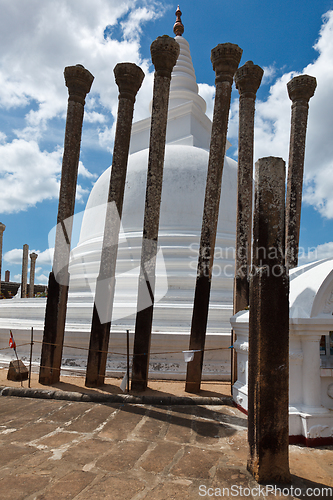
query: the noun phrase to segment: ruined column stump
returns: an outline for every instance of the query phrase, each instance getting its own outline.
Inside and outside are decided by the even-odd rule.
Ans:
[[[138,290],[137,311],[135,329],[131,389],[136,390],[145,390],[147,386],[153,312],[155,285],[155,272],[161,199],[166,136],[167,121],[171,73],[177,61],[180,49],[178,43],[172,38],[167,36],[157,37],[151,46],[151,55],[155,70],[151,123],[150,138],[144,220],[140,273]]]
[[[286,262],[288,269],[297,267],[298,263],[298,252],[300,229],[303,179],[305,148],[309,101],[314,94],[317,85],[315,76],[301,75],[293,78],[287,85],[288,93],[292,103],[290,143],[287,188],[286,215]]]
[[[216,89],[210,148],[201,235],[192,319],[189,349],[195,351],[193,361],[187,363],[187,369],[185,390],[192,393],[196,393],[200,390],[209,304],[214,253],[218,220],[222,178],[230,102],[233,79],[241,58],[242,50],[234,43],[220,44],[211,51],[211,59],[216,76],[215,81]]]
[[[33,252],[33,253],[30,254],[31,263],[30,261],[30,272],[29,291],[29,297],[32,298],[34,297],[34,293],[35,275],[35,271],[36,261],[39,255]]]
[[[252,61],[248,61],[235,72],[235,85],[239,92],[239,122],[238,145],[238,168],[237,191],[237,213],[235,259],[235,270],[233,300],[233,315],[249,306],[249,273],[251,262],[252,208],[254,129],[255,106],[256,94],[262,80],[263,70],[258,65],[254,65]],[[231,386],[237,379],[237,354],[232,347],[231,354]],[[233,346],[236,339],[234,332],[232,331],[231,345]]]
[[[133,63],[120,63],[115,66],[114,71],[115,79],[119,89],[119,100],[113,156],[105,223],[101,260],[99,275],[97,279],[91,330],[85,386],[94,387],[104,384],[112,315],[115,285],[115,276],[118,247],[118,242],[122,212],[132,123],[135,99],[144,77],[143,71]]]
[[[64,73],[66,85],[69,93],[64,148],[58,210],[53,267],[49,276],[48,293],[45,316],[44,329],[39,379],[39,383],[48,385],[59,381],[65,328],[69,280],[68,268],[75,201],[77,178],[85,100],[90,89],[94,78],[92,74],[81,65],[65,67]]]
[[[248,434],[249,450],[248,469],[258,482],[279,483],[290,483],[288,451],[289,441],[288,423],[289,419],[288,409],[289,373],[289,280],[284,259],[285,176],[285,162],[280,158],[269,157],[258,160],[255,173],[255,195],[253,237],[253,261],[250,285],[248,396]]]

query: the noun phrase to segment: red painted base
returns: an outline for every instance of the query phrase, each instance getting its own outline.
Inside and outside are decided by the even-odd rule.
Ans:
[[[293,436],[289,436],[289,444],[301,444],[306,446],[307,447],[315,447],[333,445],[333,436],[329,437],[325,437],[313,438],[309,439],[302,435],[291,435]],[[234,401],[234,406],[247,416],[248,412],[238,404]]]

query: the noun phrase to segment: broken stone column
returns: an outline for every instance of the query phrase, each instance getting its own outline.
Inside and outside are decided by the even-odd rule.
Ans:
[[[115,286],[115,276],[119,233],[122,214],[124,193],[131,133],[135,99],[144,77],[143,71],[133,63],[120,63],[114,69],[115,79],[119,89],[119,100],[116,131],[110,181],[101,259],[99,275],[97,279],[87,368],[86,381],[86,386],[101,386],[104,382],[113,306]]]
[[[235,72],[235,85],[239,92],[239,123],[238,146],[238,172],[237,195],[237,213],[236,236],[235,259],[234,294],[233,299],[233,315],[249,306],[249,271],[251,263],[251,244],[253,165],[254,133],[254,122],[256,93],[260,85],[264,71],[258,65],[254,65],[252,61],[248,61]],[[237,353],[232,349],[231,385],[237,380]],[[232,341],[231,345],[233,346],[236,339],[232,331]]]
[[[30,256],[31,261],[30,264],[30,275],[29,292],[29,296],[30,298],[34,297],[34,291],[35,275],[35,271],[36,261],[38,257],[38,254],[34,253],[31,253]]]
[[[11,271],[7,270],[5,272],[5,282],[8,282],[6,283],[10,282],[10,272]]]
[[[4,224],[0,222],[0,294],[1,292],[1,281],[2,263],[2,256],[3,238],[3,233],[6,227],[5,224]]]
[[[288,451],[289,441],[288,425],[289,421],[288,406],[289,378],[289,279],[284,260],[285,188],[285,162],[280,158],[269,157],[257,160],[255,174],[255,195],[253,237],[253,256],[250,280],[249,353],[248,370],[248,434],[249,450],[248,469],[259,483],[265,482],[269,484],[290,482]]]
[[[185,391],[197,393],[200,389],[203,359],[208,313],[215,244],[219,210],[222,176],[224,161],[230,101],[233,78],[241,58],[242,50],[236,44],[224,43],[214,48],[211,53],[211,59],[216,76],[215,80],[216,88],[213,120],[204,206],[201,235],[195,292],[189,349],[196,350],[193,361],[187,363],[187,370]]]
[[[287,85],[288,93],[292,102],[289,158],[287,188],[286,215],[286,265],[290,269],[298,266],[298,251],[300,230],[301,212],[303,179],[305,148],[309,101],[314,94],[317,85],[315,76],[301,75],[293,78]]]
[[[149,152],[143,233],[140,274],[139,279],[136,322],[135,326],[134,349],[131,387],[135,390],[143,390],[147,387],[150,345],[151,337],[155,283],[155,271],[162,186],[167,121],[171,72],[177,61],[180,49],[178,44],[173,38],[166,36],[157,38],[151,45],[151,55],[155,70]]]
[[[22,267],[21,286],[21,298],[26,298],[27,296],[27,285],[28,267],[28,263],[29,247],[26,243],[23,247]]]
[[[47,385],[59,381],[65,326],[69,279],[68,268],[75,200],[78,169],[85,99],[90,90],[94,78],[92,74],[81,65],[65,67],[64,73],[65,81],[69,94],[62,168],[58,210],[53,267],[49,277],[47,302],[46,307],[39,382]]]

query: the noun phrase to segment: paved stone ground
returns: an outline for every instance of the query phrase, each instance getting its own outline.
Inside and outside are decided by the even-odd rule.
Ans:
[[[259,488],[246,469],[247,447],[246,435],[247,423],[246,416],[233,407],[225,405],[215,406],[151,406],[109,403],[105,404],[37,399],[3,396],[0,400],[0,499],[55,500],[61,499],[90,500],[140,500],[188,500],[222,496],[223,488],[230,488],[224,491],[225,498],[266,498],[262,495],[243,488]],[[309,488],[333,487],[333,446],[312,449],[290,445],[290,462],[294,487],[303,488],[302,494]],[[282,498],[331,498],[321,495],[287,496]],[[276,498],[270,494],[267,498]]]

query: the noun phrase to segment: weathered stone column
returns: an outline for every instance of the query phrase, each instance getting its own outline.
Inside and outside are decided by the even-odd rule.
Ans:
[[[38,257],[38,254],[34,253],[31,253],[30,256],[31,261],[30,264],[30,275],[29,292],[29,296],[30,298],[34,297],[34,293],[35,273],[35,269],[36,261]]]
[[[22,267],[21,286],[21,298],[26,298],[27,296],[27,286],[28,266],[28,261],[29,247],[26,243],[23,247]]]
[[[6,227],[5,224],[4,224],[0,222],[0,294],[1,292],[1,281],[2,263],[2,256],[3,238],[3,233]]]
[[[290,143],[289,156],[287,190],[286,213],[286,265],[290,269],[298,266],[298,252],[300,228],[302,195],[305,147],[309,102],[310,98],[313,96],[317,85],[315,76],[301,75],[292,79],[287,85],[288,93],[292,103]]]
[[[233,315],[249,306],[249,271],[251,263],[252,196],[253,174],[254,125],[256,93],[260,85],[264,71],[258,65],[254,65],[252,61],[248,61],[235,72],[235,85],[239,92],[239,122],[238,145],[238,172],[237,195],[237,214],[235,260],[234,294],[233,297]],[[237,378],[237,353],[232,348],[231,371],[231,384],[233,385]],[[232,330],[232,341],[231,345],[233,346],[236,339],[234,332]]]
[[[137,310],[135,330],[131,388],[135,390],[144,390],[147,386],[152,323],[155,285],[155,271],[160,211],[165,148],[168,109],[171,72],[177,61],[180,49],[178,44],[173,38],[166,36],[157,38],[151,45],[151,56],[155,69],[149,152],[143,235],[141,257],[141,264],[138,291]]]
[[[131,133],[135,99],[144,77],[143,71],[133,63],[122,63],[116,65],[114,69],[115,79],[119,89],[119,100],[116,131],[110,181],[101,259],[99,275],[97,279],[90,340],[86,379],[86,386],[101,386],[104,382],[112,314],[115,285],[115,275],[119,233],[122,214],[124,193]]]
[[[220,200],[222,176],[224,161],[231,93],[233,78],[241,58],[242,50],[236,44],[224,43],[214,48],[211,53],[211,59],[216,76],[215,80],[216,88],[213,119],[207,177],[203,216],[196,282],[189,349],[200,351],[195,353],[193,361],[187,363],[186,391],[196,393],[200,390],[201,378],[209,304],[213,262]]]
[[[39,382],[43,384],[51,384],[59,381],[65,326],[69,279],[68,269],[75,199],[83,119],[84,112],[85,98],[91,87],[94,78],[92,74],[81,65],[65,67],[64,73],[66,85],[69,93],[65,137],[58,210],[53,267],[49,277],[47,302],[46,307]]]
[[[5,272],[5,282],[10,282],[10,272],[11,271],[7,270]]]
[[[250,279],[249,357],[248,380],[248,430],[249,452],[248,468],[258,482],[283,483],[290,481],[288,453],[289,437],[288,427],[289,351],[289,280],[284,259],[285,176],[285,162],[280,158],[269,157],[258,160],[255,173],[255,195],[253,237],[253,264]]]

